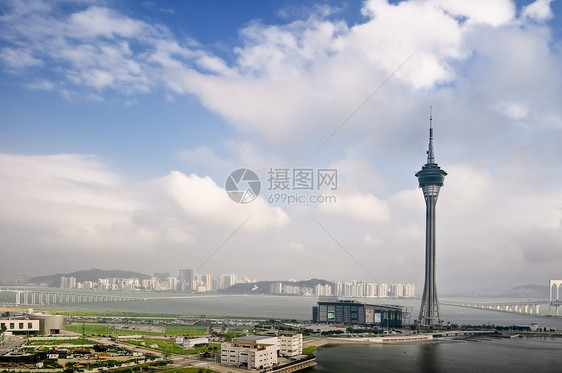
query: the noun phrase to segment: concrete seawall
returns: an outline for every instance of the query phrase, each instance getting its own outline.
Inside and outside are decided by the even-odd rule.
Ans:
[[[330,337],[320,338],[303,342],[303,348],[314,346],[320,346],[330,344],[385,344],[408,343],[416,343],[432,341],[433,339],[433,334],[423,334],[421,335],[395,336],[375,337],[351,338],[346,338]]]

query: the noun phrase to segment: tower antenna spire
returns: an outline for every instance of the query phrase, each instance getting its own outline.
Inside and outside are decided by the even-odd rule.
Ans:
[[[434,151],[433,144],[433,135],[432,114],[432,107],[430,106],[430,118],[429,140],[429,144],[427,154],[427,163],[430,164],[435,163]]]

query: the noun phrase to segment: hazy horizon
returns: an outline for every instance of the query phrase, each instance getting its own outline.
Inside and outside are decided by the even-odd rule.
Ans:
[[[448,293],[440,294],[443,296],[458,296],[462,295],[469,296],[477,295],[486,296],[504,295],[508,292],[513,291],[518,288],[523,288],[531,286],[540,286],[548,290],[548,285],[540,284],[514,284],[511,286],[490,286],[478,288],[454,289]],[[333,282],[343,282],[362,281],[352,278],[344,279],[314,278],[249,278],[250,281],[261,282],[298,282],[310,280],[319,280]],[[43,277],[59,275],[70,275],[78,272],[99,270],[102,271],[123,271],[116,268],[109,269],[97,268],[92,268],[88,269],[80,269],[56,273],[48,273],[25,276],[26,281],[38,277]],[[128,272],[150,276],[154,276],[158,273],[144,273],[132,270]],[[416,296],[420,296],[424,287],[416,287]],[[214,278],[219,278],[222,274],[218,274],[206,272],[201,274],[209,274]],[[172,277],[178,277],[175,272],[165,271],[161,273],[167,273]],[[234,273],[240,282],[245,275],[238,273]],[[383,281],[378,282],[390,285],[391,283]],[[364,282],[374,282],[372,280]],[[10,281],[5,281],[6,285]],[[231,272],[227,274],[233,274]]]

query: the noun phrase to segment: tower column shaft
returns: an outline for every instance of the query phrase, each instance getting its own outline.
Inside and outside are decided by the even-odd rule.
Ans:
[[[431,325],[440,323],[440,318],[438,298],[435,277],[435,256],[436,238],[435,240],[436,230],[435,226],[436,218],[436,204],[438,196],[438,191],[425,196],[426,206],[426,229],[425,252],[425,281],[421,307],[420,306],[419,320],[422,325]]]

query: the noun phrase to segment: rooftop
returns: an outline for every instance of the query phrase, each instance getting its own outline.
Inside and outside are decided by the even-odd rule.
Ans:
[[[276,336],[264,335],[249,335],[251,336],[239,337],[233,338],[236,339],[238,341],[242,340],[251,341],[258,341],[275,337]]]

